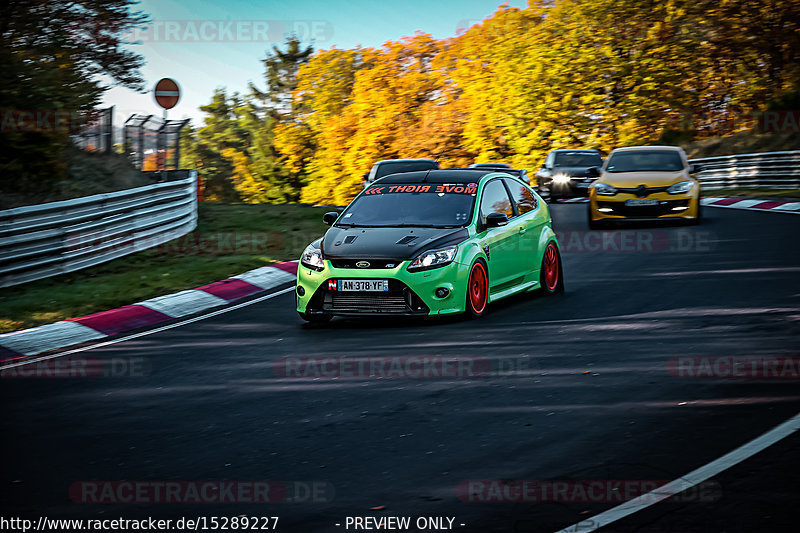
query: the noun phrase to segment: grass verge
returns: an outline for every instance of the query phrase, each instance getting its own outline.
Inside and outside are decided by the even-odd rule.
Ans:
[[[0,289],[0,333],[21,329],[110,309],[154,297],[211,283],[248,270],[280,261],[297,259],[307,244],[325,232],[326,227],[321,221],[322,215],[331,208],[291,205],[264,205],[200,203],[198,228],[188,235],[155,248],[72,273],[17,286]]]

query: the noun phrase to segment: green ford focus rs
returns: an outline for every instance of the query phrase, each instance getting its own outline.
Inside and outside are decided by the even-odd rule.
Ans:
[[[563,274],[560,255],[547,204],[527,185],[501,171],[489,169],[448,169],[393,174],[376,181],[358,195],[342,213],[330,212],[324,216],[325,223],[332,226],[322,238],[310,244],[302,254],[297,279],[297,311],[306,321],[323,322],[334,316],[430,316],[466,313],[471,316],[481,316],[491,302],[523,291],[541,291],[544,295],[563,291]]]

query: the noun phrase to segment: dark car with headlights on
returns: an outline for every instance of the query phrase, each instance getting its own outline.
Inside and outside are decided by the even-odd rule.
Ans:
[[[590,174],[589,169],[595,167],[600,167],[603,162],[602,155],[599,150],[587,149],[560,149],[549,152],[542,166],[535,176],[537,181],[539,194],[550,201],[562,198],[583,197],[587,196],[589,187],[596,178]]]

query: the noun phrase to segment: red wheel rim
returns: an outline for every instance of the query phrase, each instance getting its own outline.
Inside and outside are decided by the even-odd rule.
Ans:
[[[552,291],[556,289],[558,284],[559,268],[558,259],[558,255],[554,245],[549,243],[545,251],[544,264],[545,278],[545,282],[549,290]]]
[[[476,263],[471,270],[468,286],[469,299],[473,310],[476,314],[481,314],[486,306],[487,301],[488,283],[485,269],[481,263]]]

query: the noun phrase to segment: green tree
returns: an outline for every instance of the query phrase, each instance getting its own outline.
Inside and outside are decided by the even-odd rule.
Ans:
[[[231,160],[223,155],[226,150],[242,148],[242,139],[236,127],[235,105],[237,96],[229,97],[224,89],[216,89],[213,95],[211,102],[200,109],[206,113],[203,126],[195,130],[189,125],[182,130],[181,149],[182,166],[197,169],[204,187],[206,199],[214,201],[235,201],[240,199],[231,177],[234,172],[234,166]]]
[[[245,195],[253,201],[296,201],[299,197],[305,170],[303,165],[287,164],[286,157],[279,161],[280,156],[275,148],[274,139],[276,126],[282,123],[290,123],[296,120],[298,110],[294,104],[292,96],[297,86],[297,71],[307,62],[314,50],[312,46],[304,46],[297,36],[288,36],[283,50],[275,45],[262,61],[266,86],[263,91],[254,84],[250,83],[249,107],[243,110],[243,118],[252,134],[252,150],[247,159],[253,168],[247,173],[246,185],[241,185],[249,191]]]
[[[146,15],[133,10],[134,0],[55,0],[44,2],[36,0],[7,0],[0,23],[0,69],[3,73],[0,83],[0,108],[4,125],[0,131],[0,172],[4,177],[0,184],[0,189],[18,192],[34,191],[65,177],[67,172],[64,151],[69,141],[69,130],[54,126],[54,114],[46,115],[47,111],[69,117],[67,124],[77,127],[96,106],[102,93],[112,85],[119,85],[141,91],[143,82],[139,69],[144,62],[140,56],[124,48],[126,37],[133,28],[147,22]],[[38,111],[42,121],[21,123],[19,111]]]
[[[303,185],[301,199],[306,202],[343,204],[359,191],[361,175],[378,159],[401,157],[436,157],[446,166],[459,166],[478,160],[502,160],[526,168],[538,165],[546,152],[554,148],[593,147],[608,150],[621,145],[668,142],[726,133],[749,127],[754,113],[769,106],[787,108],[800,90],[800,0],[531,0],[525,10],[502,5],[497,12],[458,37],[439,41],[424,33],[391,41],[378,48],[331,49],[305,56],[297,45],[291,55],[273,57],[266,77],[278,96],[264,104],[278,117],[273,143],[283,166],[303,179],[287,183]],[[286,59],[303,62],[296,72],[296,85],[276,82]],[[290,103],[282,90],[295,86]]]
[[[297,86],[297,73],[299,68],[308,61],[314,50],[310,45],[304,48],[299,38],[295,36],[289,36],[286,41],[286,49],[282,50],[275,45],[262,61],[264,68],[264,79],[266,83],[266,88],[263,92],[253,83],[249,84],[252,95],[260,100],[271,113],[279,120],[291,116],[295,110],[293,104],[292,95]]]

